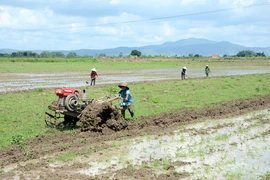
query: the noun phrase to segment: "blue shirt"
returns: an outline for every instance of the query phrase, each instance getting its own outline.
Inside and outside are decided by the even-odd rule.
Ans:
[[[121,98],[125,99],[122,101],[128,104],[134,103],[132,102],[134,101],[132,95],[130,94],[130,90],[128,89],[124,91],[122,90],[120,90],[118,94],[120,94],[118,95],[122,97]],[[125,100],[127,93],[128,95],[128,100]]]

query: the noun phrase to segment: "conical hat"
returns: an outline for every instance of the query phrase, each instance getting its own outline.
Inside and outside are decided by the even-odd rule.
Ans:
[[[97,71],[94,67],[92,70],[93,71]]]
[[[129,89],[128,86],[129,85],[125,82],[122,82],[117,86],[121,88],[122,87],[127,87],[125,88]]]

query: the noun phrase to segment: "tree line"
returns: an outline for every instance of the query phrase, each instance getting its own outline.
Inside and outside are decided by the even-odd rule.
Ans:
[[[245,51],[241,51],[236,54],[237,57],[266,57],[266,56],[263,51],[261,54],[260,52],[256,52],[249,50],[243,50]]]
[[[66,55],[65,54],[61,52],[57,52],[43,51],[39,54],[31,51],[17,51],[19,52],[14,52],[10,54],[1,54],[0,52],[0,57],[27,57],[44,58],[72,58],[79,57],[75,52],[71,52]]]
[[[6,54],[0,53],[0,57],[26,57],[45,58],[66,58],[93,57],[88,55],[81,56],[77,54],[74,52],[69,52],[66,56],[65,54],[61,52],[57,52],[43,51],[39,54],[31,51],[17,51],[19,52],[14,52],[10,54],[4,53]],[[244,50],[239,52],[235,55],[229,56],[225,54],[223,57],[265,57],[267,56],[263,53],[265,52],[255,52],[251,50]],[[130,54],[131,56],[144,57],[148,57],[146,58],[153,57],[164,57],[166,56],[158,55],[153,56],[149,55],[141,55],[143,54],[139,51],[135,49],[136,50],[132,50]],[[104,53],[99,53],[101,54],[96,54],[94,57],[102,58],[103,57],[109,57]],[[198,54],[192,55],[194,54],[190,54],[186,57],[201,57],[203,56]],[[120,58],[124,57],[122,52],[120,52],[118,56],[108,56],[111,57],[120,57]],[[181,57],[176,54],[175,57]],[[129,56],[128,54],[127,58]]]

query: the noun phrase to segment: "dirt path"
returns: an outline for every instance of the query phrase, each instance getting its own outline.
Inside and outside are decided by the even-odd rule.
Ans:
[[[206,134],[211,134],[217,132],[217,129],[231,129],[241,127],[243,124],[232,123],[211,125],[207,128],[202,128],[195,131],[197,122],[212,123],[225,118],[242,115],[249,112],[266,109],[266,113],[269,113],[270,103],[270,96],[266,96],[247,100],[228,102],[205,108],[199,109],[188,109],[180,110],[174,114],[168,113],[157,115],[150,117],[143,117],[139,118],[139,123],[129,122],[125,129],[117,132],[107,129],[100,132],[81,132],[79,128],[69,133],[63,133],[58,136],[43,136],[28,140],[21,144],[14,145],[9,149],[0,151],[0,164],[2,171],[0,171],[0,179],[104,179],[136,179],[141,176],[147,179],[174,179],[189,178],[195,172],[199,173],[198,168],[193,167],[193,171],[188,170],[188,165],[192,164],[196,161],[198,166],[202,166],[203,163],[198,163],[200,160],[180,161],[181,160],[173,161],[164,159],[166,151],[160,152],[162,148],[155,152],[148,152],[149,147],[144,147],[137,155],[134,147],[133,151],[126,151],[130,147],[139,144],[141,141],[136,139],[154,135],[154,139],[166,135],[173,135],[176,131],[191,137],[198,138],[197,135],[201,137]],[[250,136],[246,141],[254,139],[255,142],[261,137],[268,143],[270,135],[269,118],[263,121],[260,134]],[[132,161],[135,165],[126,159],[115,159],[113,158],[130,152],[135,152],[134,156],[139,157],[140,161]],[[213,142],[213,147],[209,148],[207,154],[212,156],[219,155],[214,152],[225,151],[221,146],[217,146]],[[246,121],[249,127],[255,124],[250,122],[260,122],[255,118]],[[230,148],[244,142],[231,142]],[[158,147],[161,141],[157,141],[153,146]],[[64,160],[65,155],[68,157],[74,157],[69,160]],[[108,166],[99,163],[104,162],[110,162]],[[173,150],[175,152],[184,147],[182,146]],[[143,157],[144,152],[147,155],[145,160]],[[140,165],[140,169],[135,166],[136,163]],[[53,130],[48,129],[48,134]],[[247,130],[246,135],[251,134]],[[207,165],[203,166],[211,166],[211,162]],[[187,169],[180,169],[186,166]],[[189,125],[189,129],[184,127]],[[179,127],[183,127],[179,132]],[[236,131],[231,131],[232,135]],[[196,142],[194,147],[197,147]],[[131,158],[131,155],[126,156]],[[167,139],[164,143],[169,141]]]

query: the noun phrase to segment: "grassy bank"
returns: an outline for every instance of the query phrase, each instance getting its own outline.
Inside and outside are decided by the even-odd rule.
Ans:
[[[28,73],[35,72],[33,73],[44,72],[75,71],[89,71],[94,67],[100,70],[117,70],[128,69],[132,70],[141,69],[164,68],[180,68],[184,66],[191,67],[204,67],[207,63],[211,68],[219,66],[228,66],[226,65],[235,66],[240,66],[261,65],[270,66],[270,58],[261,59],[263,58],[225,59],[224,58],[220,59],[214,60],[210,58],[199,58],[193,59],[187,58],[171,59],[173,58],[163,59],[156,58],[146,59],[140,59],[135,61],[131,59],[124,59],[118,58],[114,59],[108,58],[101,59],[83,58],[65,59],[67,58],[41,58],[36,60],[38,61],[27,60],[27,58],[14,58],[14,61],[9,60],[6,58],[0,58],[0,72],[9,73],[15,73],[26,72]]]
[[[135,100],[135,116],[147,116],[168,111],[176,112],[180,109],[191,107],[197,108],[210,105],[216,103],[232,100],[252,98],[258,96],[270,95],[270,74],[261,74],[257,75],[235,76],[213,78],[191,79],[183,81],[164,81],[130,84],[129,86],[132,94]],[[44,119],[44,112],[48,110],[47,107],[52,101],[57,100],[57,96],[54,94],[52,89],[36,89],[36,90],[17,93],[9,93],[1,94],[0,99],[0,115],[1,119],[0,130],[1,135],[0,142],[0,147],[7,146],[19,140],[42,135],[47,133],[49,129],[45,126]],[[99,99],[107,94],[111,95],[118,91],[118,87],[110,85],[106,86],[92,88],[86,87],[88,93],[90,98]],[[62,133],[57,131],[53,131],[53,133]],[[113,103],[117,104],[120,102],[115,102]]]

